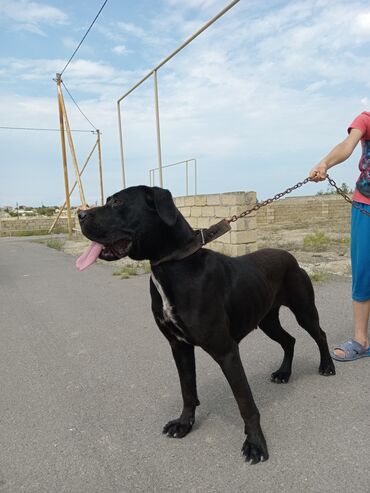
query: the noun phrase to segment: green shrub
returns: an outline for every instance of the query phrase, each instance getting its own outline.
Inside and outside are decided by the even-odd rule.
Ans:
[[[313,234],[307,235],[306,235],[303,240],[303,245],[305,249],[309,250],[318,251],[322,251],[326,249],[330,241],[329,237],[328,237],[324,232],[320,231]]]
[[[60,241],[62,240],[55,238],[51,238],[45,241],[41,241],[41,242],[50,248],[57,249],[55,250],[61,251],[62,250],[64,245],[64,241]]]
[[[119,276],[123,279],[126,279],[132,276],[136,276],[137,274],[135,267],[129,266],[125,266],[127,267],[123,267],[113,272],[113,275],[118,276]]]
[[[126,279],[132,276],[143,274],[147,274],[151,271],[149,262],[143,261],[145,262],[140,262],[136,263],[133,265],[128,265],[120,268],[113,272],[113,275],[118,276],[119,276],[123,279]]]
[[[321,271],[320,271],[310,274],[310,278],[313,282],[322,283],[326,282],[328,280],[329,276],[329,274],[325,272]]]
[[[350,237],[344,237],[346,238],[341,238],[339,241],[342,246],[349,246],[350,244]]]

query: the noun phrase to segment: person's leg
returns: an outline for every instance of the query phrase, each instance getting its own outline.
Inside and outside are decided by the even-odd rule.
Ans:
[[[370,239],[370,217],[362,213],[357,208],[352,208],[351,235],[351,254],[352,276],[352,293],[353,305],[354,327],[354,335],[353,339],[366,348],[369,344],[369,336],[370,296],[370,259],[368,251],[368,247]],[[336,356],[345,357],[344,351],[337,348],[333,351]],[[357,204],[363,209],[370,212],[370,206],[362,204]]]
[[[368,332],[370,309],[370,300],[368,300],[363,302],[353,301],[353,308],[355,328],[355,332],[354,339],[362,345],[362,346],[367,347],[369,346],[369,337]]]
[[[369,346],[369,339],[368,332],[370,309],[370,300],[362,302],[353,301],[354,328],[354,335],[353,339],[360,343],[362,346],[367,347]],[[344,351],[337,348],[333,351],[335,355],[343,358],[345,355]]]

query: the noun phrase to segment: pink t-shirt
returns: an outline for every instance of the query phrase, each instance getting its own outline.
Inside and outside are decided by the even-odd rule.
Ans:
[[[356,183],[356,187],[353,196],[353,200],[362,203],[370,205],[370,112],[363,112],[355,118],[348,129],[348,133],[353,129],[359,129],[362,133],[361,143],[362,145],[362,153],[359,164],[360,175]]]

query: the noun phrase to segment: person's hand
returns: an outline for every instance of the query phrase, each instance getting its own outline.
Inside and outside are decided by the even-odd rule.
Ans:
[[[309,174],[309,178],[313,181],[317,182],[325,180],[327,175],[327,171],[328,167],[327,166],[324,162],[321,162],[318,164],[313,168],[312,169]]]

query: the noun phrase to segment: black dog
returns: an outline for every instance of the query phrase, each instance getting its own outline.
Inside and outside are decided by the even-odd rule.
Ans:
[[[335,369],[328,348],[325,332],[320,328],[312,284],[306,272],[300,268],[295,258],[286,251],[274,249],[264,249],[244,256],[233,258],[202,248],[183,259],[186,246],[192,242],[196,234],[175,206],[169,191],[155,187],[138,186],[126,189],[108,198],[105,206],[79,212],[79,219],[83,235],[102,245],[99,257],[105,260],[116,260],[127,255],[136,260],[149,259],[152,267],[150,286],[153,314],[159,329],[169,341],[179,374],[183,401],[183,409],[180,417],[166,424],[163,431],[172,437],[182,438],[191,431],[195,416],[195,408],[199,404],[196,385],[194,346],[200,346],[219,364],[230,385],[245,424],[246,439],[241,449],[247,461],[254,463],[268,459],[267,446],[260,425],[260,416],[249,387],[239,354],[238,344],[242,338],[258,326],[271,338],[283,347],[284,357],[280,368],[270,376],[274,383],[287,383],[291,374],[295,339],[282,328],[279,321],[279,310],[282,305],[289,307],[302,327],[313,337],[320,351],[319,374],[334,375]]]

